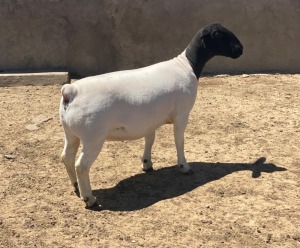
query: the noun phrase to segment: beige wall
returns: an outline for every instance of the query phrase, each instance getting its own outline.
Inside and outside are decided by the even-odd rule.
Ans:
[[[233,31],[240,39],[244,45],[244,54],[238,61],[224,58],[216,58],[206,66],[205,71],[215,73],[263,72],[269,71],[284,72],[300,72],[300,0],[294,0],[121,0],[0,0],[0,71],[49,70],[67,70],[75,74],[84,75],[98,74],[116,70],[136,68],[172,58],[184,50],[196,31],[202,26],[212,22],[220,22]]]

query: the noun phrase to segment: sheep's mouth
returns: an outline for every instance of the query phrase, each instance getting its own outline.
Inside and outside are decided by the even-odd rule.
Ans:
[[[236,46],[232,51],[231,59],[232,58],[234,58],[235,59],[240,57],[243,53],[243,47],[241,46]]]
[[[234,54],[230,57],[234,59],[235,59],[239,58],[242,54],[242,53],[238,54]]]

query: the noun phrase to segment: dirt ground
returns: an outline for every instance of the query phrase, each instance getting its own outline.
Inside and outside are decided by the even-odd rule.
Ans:
[[[104,210],[100,211],[86,210],[82,201],[74,194],[64,167],[59,159],[63,144],[63,131],[58,119],[58,109],[61,85],[0,88],[0,227],[0,247],[260,247],[300,247],[300,75],[252,75],[246,76],[201,77],[197,100],[191,114],[185,140],[186,156],[195,173],[190,176],[181,175],[176,165],[176,154],[171,124],[158,130],[153,152],[154,171],[146,174],[141,171],[140,160],[143,149],[143,140],[127,142],[107,142],[91,170],[91,185]]]

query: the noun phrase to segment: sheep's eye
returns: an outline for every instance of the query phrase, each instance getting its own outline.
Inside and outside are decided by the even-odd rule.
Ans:
[[[213,35],[214,37],[218,39],[223,37],[223,34],[221,32],[215,31],[214,30]]]

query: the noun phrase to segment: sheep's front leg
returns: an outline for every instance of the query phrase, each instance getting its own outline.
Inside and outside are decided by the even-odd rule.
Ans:
[[[193,174],[193,172],[190,167],[188,163],[186,161],[184,153],[184,134],[188,121],[188,116],[185,116],[181,118],[177,118],[177,119],[174,124],[174,135],[176,148],[177,152],[178,164],[183,174]]]
[[[154,171],[152,166],[153,164],[151,160],[151,154],[152,148],[155,138],[155,132],[154,132],[149,135],[145,137],[145,145],[144,152],[143,156],[141,160],[142,160],[142,170],[146,172]]]
[[[90,142],[87,144],[83,144],[83,148],[81,153],[79,157],[76,162],[75,166],[77,177],[80,194],[81,199],[86,203],[86,208],[92,208],[99,207],[99,206],[96,201],[96,198],[93,196],[91,188],[89,174],[90,168],[92,164],[96,159],[99,154],[103,144],[103,142],[99,143]]]

